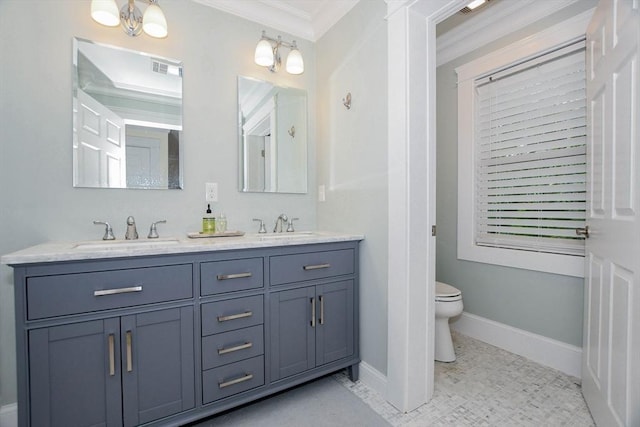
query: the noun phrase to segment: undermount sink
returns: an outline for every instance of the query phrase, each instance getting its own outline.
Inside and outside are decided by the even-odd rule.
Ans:
[[[89,241],[80,242],[74,245],[74,249],[81,250],[91,250],[114,249],[144,248],[151,247],[166,246],[178,244],[180,241],[175,238],[160,238],[158,239],[149,239],[127,240],[111,240]]]
[[[278,233],[262,234],[258,235],[258,239],[263,240],[295,239],[298,238],[311,237],[318,234],[312,231],[302,231],[298,232],[288,232]]]

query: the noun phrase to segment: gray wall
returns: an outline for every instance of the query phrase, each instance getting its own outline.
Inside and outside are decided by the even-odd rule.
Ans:
[[[383,0],[366,0],[360,2],[337,24],[317,42],[318,108],[318,139],[317,146],[318,170],[317,183],[326,186],[326,201],[318,203],[318,228],[363,233],[366,237],[361,245],[360,322],[361,337],[360,342],[362,359],[381,373],[387,372],[387,296],[388,236],[387,117],[387,28],[385,19],[386,5]],[[352,108],[348,111],[341,102],[349,91],[352,96]]]
[[[583,279],[459,260],[457,258],[457,119],[457,89],[455,68],[494,50],[498,49],[595,6],[596,0],[583,0],[549,17],[475,51],[439,67],[437,73],[437,218],[438,229],[436,264],[437,280],[452,284],[462,291],[465,311],[489,319],[577,346],[582,346],[583,292]]]
[[[263,28],[272,36],[280,34],[288,41],[292,36],[186,0],[163,0],[160,4],[168,19],[169,37],[160,41],[144,35],[131,39],[119,28],[102,27],[90,18],[90,0],[0,0],[0,201],[0,255],[47,241],[99,239],[103,230],[92,224],[94,218],[111,222],[117,237],[123,238],[126,216],[134,215],[142,233],[146,233],[152,220],[167,219],[168,223],[158,226],[160,236],[184,236],[187,232],[199,230],[205,206],[204,182],[218,182],[220,202],[212,205],[215,211],[225,210],[229,229],[258,231],[251,218],[261,217],[272,225],[280,211],[300,218],[296,228],[303,230],[316,228],[315,160],[316,104],[315,45],[295,37],[305,60],[306,72],[300,76],[292,76],[283,71],[274,75],[253,63],[253,51]],[[184,123],[185,159],[184,190],[133,190],[72,188],[72,121],[71,110],[72,40],[74,36],[184,60]],[[239,74],[271,81],[277,84],[308,89],[309,100],[309,195],[242,194],[237,191],[236,79]],[[0,406],[16,400],[12,269],[3,265],[0,269]]]

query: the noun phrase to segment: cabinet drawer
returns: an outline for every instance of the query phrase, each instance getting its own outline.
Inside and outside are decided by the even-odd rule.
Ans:
[[[209,295],[263,287],[263,258],[250,258],[248,259],[243,259],[202,263],[200,267],[201,279],[201,295]]]
[[[202,360],[203,370],[209,369],[250,358],[264,354],[264,348],[263,325],[258,325],[252,327],[204,337],[202,340]]]
[[[192,265],[179,265],[140,268],[111,271],[69,274],[27,278],[27,314],[29,319],[35,319],[124,307],[182,299],[192,297]]]
[[[301,281],[324,278],[354,273],[354,251],[351,249],[328,251],[288,255],[274,256],[270,258],[270,279],[272,285],[291,283]]]
[[[240,298],[204,304],[202,306],[202,335],[204,336],[262,324],[263,322],[263,295],[256,295],[256,296]]]
[[[264,385],[264,359],[262,355],[257,357],[245,360],[203,372],[203,403],[209,403],[253,388]]]

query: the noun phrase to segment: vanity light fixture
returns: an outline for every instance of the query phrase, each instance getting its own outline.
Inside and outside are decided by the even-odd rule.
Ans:
[[[254,60],[256,64],[266,67],[272,72],[278,71],[281,65],[281,57],[278,49],[282,46],[290,49],[286,62],[285,68],[288,73],[297,75],[304,73],[304,62],[301,54],[297,47],[295,40],[290,43],[283,41],[280,35],[275,39],[268,37],[263,30],[262,36],[255,49]]]
[[[102,25],[114,27],[120,24],[125,32],[130,36],[137,36],[143,31],[150,36],[157,38],[162,38],[166,37],[168,33],[167,22],[163,12],[157,3],[157,0],[146,0],[149,3],[143,15],[135,5],[134,0],[129,0],[119,10],[115,0],[92,0],[91,5],[91,15],[94,20]]]

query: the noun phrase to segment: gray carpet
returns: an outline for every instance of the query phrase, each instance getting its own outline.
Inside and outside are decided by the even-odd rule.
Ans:
[[[293,389],[212,417],[194,425],[191,427],[258,427],[337,427],[341,426],[358,427],[387,427],[391,425],[386,421],[359,398],[347,389],[331,376],[327,376]]]

